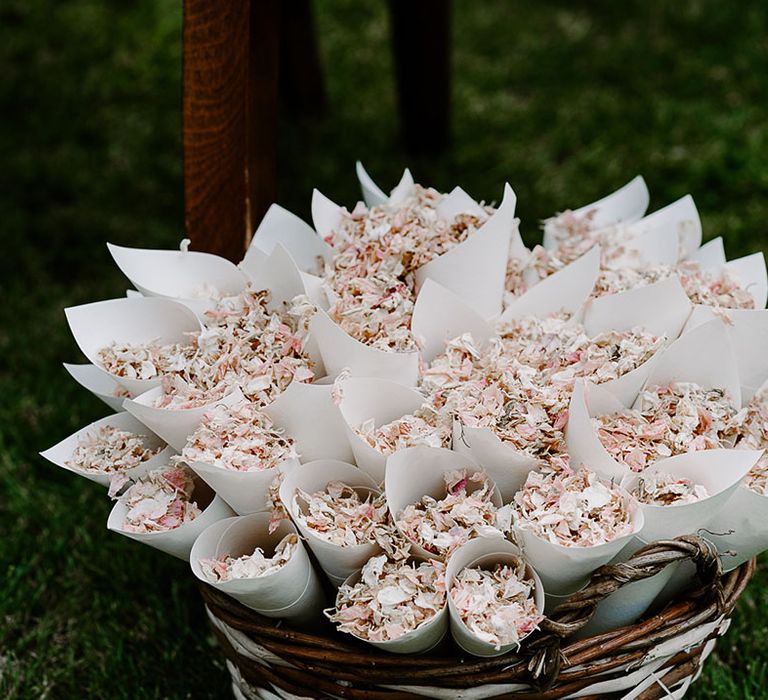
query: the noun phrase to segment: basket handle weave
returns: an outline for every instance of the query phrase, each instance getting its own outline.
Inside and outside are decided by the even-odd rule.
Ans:
[[[705,599],[707,603],[713,603],[719,613],[725,610],[725,595],[722,582],[722,569],[721,560],[715,547],[707,540],[698,536],[686,535],[670,540],[658,541],[643,547],[625,562],[603,566],[595,571],[586,587],[571,596],[554,610],[539,626],[545,636],[533,642],[529,648],[532,654],[528,664],[528,670],[532,680],[538,687],[547,688],[555,681],[560,670],[561,660],[560,647],[563,639],[572,635],[588,623],[594,614],[599,603],[624,585],[652,577],[671,564],[688,560],[695,564],[701,584],[690,596]]]

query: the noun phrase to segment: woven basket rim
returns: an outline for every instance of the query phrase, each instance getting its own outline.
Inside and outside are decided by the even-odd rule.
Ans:
[[[589,584],[562,604],[542,623],[540,632],[528,638],[519,652],[491,658],[472,657],[455,647],[450,654],[441,649],[422,655],[395,655],[377,649],[333,629],[329,622],[316,630],[300,631],[262,616],[205,583],[198,584],[211,618],[254,641],[258,646],[287,663],[288,667],[255,661],[238,649],[213,625],[224,652],[247,682],[276,685],[291,693],[308,697],[348,697],[368,700],[418,698],[419,694],[377,690],[376,684],[441,687],[458,689],[498,683],[526,683],[536,690],[498,697],[557,698],[588,686],[597,676],[641,662],[649,649],[669,639],[725,618],[730,613],[755,571],[754,559],[723,575],[719,554],[707,540],[692,535],[645,545],[624,564],[603,566],[594,573]],[[589,621],[599,602],[622,586],[653,576],[669,564],[686,560],[695,563],[701,584],[654,615],[625,627],[577,640],[568,639]],[[675,655],[673,673],[694,673],[700,662],[701,647],[690,652]]]

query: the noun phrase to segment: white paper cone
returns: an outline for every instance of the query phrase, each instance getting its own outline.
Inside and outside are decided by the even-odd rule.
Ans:
[[[423,496],[428,495],[440,500],[446,497],[445,473],[457,470],[466,470],[468,474],[485,471],[468,457],[447,449],[424,446],[417,446],[398,451],[388,457],[386,466],[385,489],[388,507],[393,520],[397,522],[398,517],[406,506],[420,502]],[[411,543],[411,556],[427,559],[440,559],[441,557],[429,552],[417,543]],[[498,488],[494,487],[492,501],[497,508],[503,504]]]
[[[245,289],[246,281],[244,276],[232,262],[219,256],[204,252],[183,250],[156,250],[124,247],[107,243],[108,249],[119,268],[141,293],[146,296],[157,296],[182,300],[195,300],[205,293],[207,287],[224,296],[237,295]]]
[[[451,221],[461,214],[467,214],[479,217],[483,217],[487,214],[484,209],[469,195],[464,191],[461,187],[457,186],[448,194],[441,199],[436,208],[437,217],[447,221]]]
[[[702,245],[699,249],[694,251],[688,256],[688,260],[698,263],[703,270],[719,270],[725,265],[727,261],[722,237],[717,237]]]
[[[114,343],[143,343],[156,342],[160,344],[180,343],[189,344],[191,334],[197,333],[202,329],[199,320],[191,310],[182,304],[172,300],[160,298],[146,298],[136,299],[120,298],[66,308],[65,312],[71,331],[82,352],[95,366],[134,393],[141,393],[159,384],[162,378],[145,380],[114,376],[105,371],[98,360],[98,351]]]
[[[105,403],[111,409],[116,412],[123,411],[122,405],[125,397],[115,394],[121,388],[117,381],[110,375],[98,367],[90,363],[82,364],[76,364],[62,363],[66,370],[75,381]]]
[[[298,510],[294,501],[294,495],[297,489],[301,489],[309,494],[324,490],[330,481],[341,481],[359,491],[361,495],[380,494],[377,483],[365,473],[353,465],[334,460],[317,460],[299,466],[288,473],[284,478],[280,487],[280,499],[328,577],[336,588],[354,572],[358,571],[369,558],[376,555],[381,549],[377,543],[368,543],[345,546],[336,545],[324,539],[302,523],[298,516]]]
[[[620,259],[623,265],[630,268],[642,268],[650,266],[662,265],[671,266],[676,264],[680,258],[680,242],[673,232],[664,227],[656,227],[643,232],[622,244],[626,252]]]
[[[133,289],[126,289],[126,293],[125,294],[126,298],[141,298],[144,296],[140,291]]]
[[[686,195],[681,198],[643,218],[629,227],[632,237],[639,237],[651,231],[661,231],[679,242],[683,259],[699,248],[702,238],[702,229],[699,214],[691,195]]]
[[[365,203],[368,208],[382,205],[386,203],[396,205],[400,203],[412,193],[414,185],[414,181],[409,169],[405,169],[399,183],[393,190],[390,197],[376,184],[367,172],[360,161],[356,161],[356,173],[360,184],[363,197]]]
[[[345,423],[332,398],[332,386],[328,385],[293,382],[273,402],[264,408],[264,412],[271,418],[275,425],[292,437],[302,462],[323,459],[333,459],[350,462],[354,459],[346,433]]]
[[[271,554],[282,539],[289,534],[298,534],[293,524],[287,519],[280,521],[274,533],[269,533],[270,516],[268,512],[219,520],[202,532],[195,542],[190,555],[191,570],[198,579],[231,596],[246,606],[267,617],[284,619],[299,624],[318,618],[325,603],[320,582],[314,571],[303,543],[299,538],[294,554],[280,569],[268,575],[247,579],[236,579],[218,583],[210,581],[203,575],[200,559],[217,559],[227,556],[239,557],[252,554],[258,546],[267,554]]]
[[[624,585],[599,603],[591,620],[575,636],[581,639],[620,628],[635,622],[645,613],[671,578],[678,566],[678,562],[673,562],[651,577]],[[618,563],[626,561],[639,549],[647,544],[638,538],[634,538],[611,563]]]
[[[625,406],[612,394],[598,385],[576,381],[569,406],[569,413],[565,436],[567,448],[574,468],[584,465],[602,477],[619,481],[630,472],[629,467],[613,458],[602,444],[590,419],[602,415],[610,415],[625,410]]]
[[[725,326],[735,354],[743,403],[747,402],[754,393],[754,388],[763,384],[768,378],[768,354],[765,350],[768,346],[768,309],[721,309],[716,312],[710,307],[696,305],[683,332],[687,332],[709,321],[726,316],[729,320]]]
[[[537,467],[538,463],[536,459],[516,449],[511,445],[502,441],[495,433],[488,429],[464,426],[456,419],[453,425],[453,449],[459,454],[467,456],[480,464],[496,485],[504,502],[508,502],[523,485],[529,472]]]
[[[691,312],[692,305],[677,276],[647,286],[615,294],[606,295],[590,300],[585,311],[584,324],[587,334],[591,337],[609,330],[623,331],[638,327],[658,336],[665,335],[671,342],[679,336]]]
[[[661,460],[639,474],[633,474],[624,480],[623,485],[630,491],[635,489],[640,480],[656,473],[667,474],[687,479],[706,488],[710,496],[692,503],[664,506],[640,504],[645,517],[645,525],[640,537],[648,543],[663,539],[671,539],[680,535],[693,534],[710,523],[724,508],[748,472],[762,455],[762,451],[734,449],[713,449],[686,453]]]
[[[492,657],[502,655],[517,648],[519,644],[502,645],[498,650],[491,644],[478,638],[467,626],[462,619],[451,596],[451,592],[455,578],[464,568],[490,568],[499,563],[507,563],[514,564],[523,554],[516,545],[502,537],[481,537],[469,541],[460,547],[451,555],[446,568],[446,591],[450,620],[450,628],[453,639],[465,651],[478,657]],[[526,577],[534,581],[533,592],[537,613],[544,614],[544,591],[540,579],[530,565],[526,565]]]
[[[357,466],[380,484],[384,479],[387,456],[374,448],[353,430],[369,419],[373,419],[377,428],[415,411],[428,401],[417,391],[397,383],[375,378],[350,378],[341,385],[342,397],[338,407],[345,422],[346,432]]]
[[[545,604],[544,609],[545,615],[550,616],[560,605],[569,600],[571,596],[575,594],[577,590],[567,594],[557,595],[545,591]],[[586,586],[582,586],[581,590]]]
[[[504,198],[498,210],[474,233],[461,243],[427,263],[415,271],[416,282],[419,288],[430,278],[455,294],[484,317],[488,319],[500,314],[505,284],[507,259],[510,245],[510,237],[517,225],[515,215],[516,195],[507,183],[504,190]]]
[[[125,409],[175,449],[181,451],[187,443],[187,439],[197,429],[205,414],[220,405],[230,406],[243,401],[244,397],[240,389],[236,388],[219,400],[199,407],[186,409],[157,408],[153,405],[163,394],[163,387],[155,387],[133,399],[125,399],[124,404]]]
[[[729,571],[739,566],[753,557],[768,549],[768,498],[753,491],[743,484],[740,484],[724,508],[710,521],[702,535],[715,544],[722,556],[723,570]]]
[[[65,462],[70,461],[80,441],[88,436],[97,435],[101,429],[108,426],[143,436],[145,446],[154,449],[165,445],[161,440],[131,415],[124,412],[120,412],[93,422],[40,454],[54,464],[75,474],[82,476],[103,486],[108,488],[112,476],[117,476],[118,472],[104,473],[77,469],[70,466]],[[139,478],[148,472],[165,464],[174,453],[172,448],[166,446],[159,453],[135,467],[118,473],[133,479]]]
[[[380,641],[360,640],[377,648],[391,653],[404,654],[418,654],[426,652],[438,645],[448,631],[449,623],[447,603],[443,608],[432,617],[424,622],[415,629],[410,631],[394,640]],[[361,572],[357,571],[350,575],[343,583],[349,586],[353,586],[360,581]]]
[[[715,319],[699,326],[684,334],[662,351],[647,380],[647,387],[651,388],[675,382],[692,382],[700,385],[705,389],[716,388],[725,390],[737,409],[741,406],[740,384],[737,362],[728,331],[722,321]]]
[[[760,252],[727,262],[724,268],[737,279],[750,293],[753,297],[756,309],[765,309],[768,296],[768,277],[764,254]]]
[[[196,480],[192,500],[195,500],[202,511],[195,519],[172,530],[147,533],[126,532],[123,527],[127,510],[125,504],[117,500],[110,513],[107,523],[108,529],[188,562],[189,556],[193,545],[198,536],[208,527],[219,520],[231,517],[234,513],[224,500],[215,495],[204,482]]]
[[[292,457],[269,469],[244,471],[230,469],[212,464],[201,462],[188,462],[189,466],[196,473],[239,515],[246,515],[265,511],[270,509],[269,490],[278,473],[287,473],[299,465],[299,460]]]
[[[582,307],[591,294],[598,277],[600,264],[600,246],[595,246],[578,259],[557,272],[543,279],[507,306],[500,318],[501,323],[529,316],[545,317],[560,312],[576,313]]]
[[[323,262],[331,263],[333,252],[329,245],[317,234],[313,228],[296,215],[276,204],[272,204],[256,230],[244,258],[239,267],[252,278],[257,278],[256,272],[265,255],[270,255],[278,243],[285,248],[302,271],[314,274],[321,272]]]
[[[632,370],[617,378],[601,383],[600,387],[614,396],[626,407],[631,407],[634,403],[653,369],[658,362],[663,351],[660,349],[644,363]]]
[[[629,511],[632,521],[632,526],[630,532],[609,542],[593,546],[583,547],[568,547],[553,543],[529,531],[516,526],[515,530],[528,560],[540,577],[546,593],[557,595],[567,595],[579,590],[588,580],[592,572],[612,559],[625,547],[632,538],[640,533],[644,524],[643,514],[634,499],[629,499]]]
[[[466,332],[470,333],[475,341],[482,346],[493,336],[493,330],[480,314],[466,304],[455,294],[433,280],[428,279],[421,288],[417,297],[413,312],[411,326],[413,334],[421,345],[423,362],[428,363],[444,351],[447,342]]]
[[[649,201],[649,194],[647,186],[642,176],[636,176],[631,181],[612,193],[594,202],[574,210],[573,213],[577,216],[582,216],[591,211],[595,211],[592,221],[594,228],[598,230],[621,223],[633,223],[642,217],[646,212]],[[546,249],[551,250],[557,248],[557,242],[545,230],[543,244]]]
[[[360,185],[364,201],[367,207],[370,208],[384,204],[389,199],[385,193],[372,179],[365,169],[361,161],[356,162],[356,172]]]
[[[340,227],[343,214],[343,209],[315,188],[312,195],[311,211],[314,227],[320,237],[324,239]]]
[[[365,376],[391,380],[411,387],[417,383],[419,374],[419,352],[389,352],[368,346],[350,336],[323,311],[319,310],[310,320],[310,332],[315,339],[328,376],[335,378],[345,369],[349,369],[352,376]]]

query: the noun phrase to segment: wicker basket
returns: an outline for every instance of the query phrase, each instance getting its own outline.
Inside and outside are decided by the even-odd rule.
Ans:
[[[236,698],[352,698],[358,700],[416,700],[420,698],[523,698],[541,700],[567,697],[640,699],[682,697],[699,673],[717,638],[727,630],[732,609],[755,571],[754,559],[723,576],[719,556],[707,541],[691,535],[646,546],[625,563],[601,567],[593,576],[588,586],[559,606],[541,625],[541,631],[526,641],[520,652],[483,660],[462,654],[448,641],[424,656],[404,656],[385,654],[334,631],[330,624],[311,633],[291,630],[257,614],[210,587],[200,585],[209,616],[227,660]],[[671,563],[690,559],[696,566],[700,585],[656,614],[630,626],[575,641],[567,640],[590,620],[597,604],[621,586],[653,576]]]

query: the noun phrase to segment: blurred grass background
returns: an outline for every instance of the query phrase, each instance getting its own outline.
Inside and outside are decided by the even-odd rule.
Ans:
[[[80,357],[64,323],[63,306],[121,295],[127,285],[108,257],[104,241],[141,246],[174,247],[182,237],[180,118],[181,3],[168,0],[6,0],[0,7],[0,96],[2,111],[0,186],[0,292],[0,696],[11,698],[228,698],[228,682],[186,565],[105,531],[109,503],[100,488],[54,468],[35,454],[107,411],[105,407],[74,384],[59,363]],[[498,200],[505,179],[517,190],[523,234],[529,243],[538,241],[538,220],[554,212],[591,201],[643,172],[652,192],[652,209],[692,191],[702,214],[706,237],[724,235],[731,258],[768,247],[768,121],[768,7],[758,3],[679,2],[455,1],[453,148],[439,159],[409,160],[398,145],[387,15],[382,1],[324,0],[316,8],[331,107],[323,124],[280,121],[280,203],[308,219],[312,186],[351,206],[358,196],[353,160],[361,158],[377,181],[388,190],[408,163],[419,181],[446,190],[459,183],[478,199]],[[738,608],[733,625],[691,696],[695,698],[768,698],[768,579],[761,572]]]

